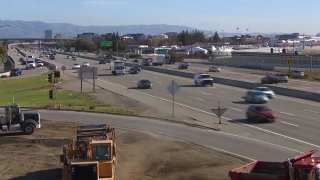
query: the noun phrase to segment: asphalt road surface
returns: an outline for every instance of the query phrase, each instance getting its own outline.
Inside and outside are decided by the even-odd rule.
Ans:
[[[15,61],[15,63],[16,67],[14,68],[19,68],[23,70],[22,75],[23,76],[27,76],[41,74],[46,72],[49,70],[45,67],[37,67],[34,69],[26,69],[26,67],[25,65],[21,65],[21,62],[18,60],[21,58],[25,58],[13,49],[9,48],[8,55],[12,57]]]
[[[320,103],[318,103],[281,96],[271,100],[268,104],[277,114],[278,118],[275,123],[267,124],[251,124],[245,121],[245,111],[249,104],[243,102],[242,97],[247,90],[238,88],[220,85],[214,85],[214,87],[194,87],[193,80],[149,71],[144,71],[137,75],[111,76],[109,64],[105,64],[101,65],[96,61],[80,58],[74,61],[67,59],[65,55],[57,55],[55,61],[47,60],[56,64],[60,67],[65,64],[69,70],[66,72],[76,76],[76,70],[70,70],[75,62],[80,63],[89,62],[91,66],[97,66],[99,69],[99,77],[95,84],[101,87],[137,100],[167,113],[171,115],[172,96],[167,92],[166,87],[171,80],[175,80],[181,87],[175,98],[175,117],[181,118],[189,116],[199,121],[197,123],[221,128],[220,134],[225,134],[222,137],[217,135],[217,132],[205,131],[203,137],[195,137],[194,131],[193,133],[181,130],[187,140],[204,141],[211,140],[201,145],[217,147],[231,152],[252,158],[267,159],[278,157],[276,151],[282,151],[278,155],[289,157],[305,150],[316,149],[320,148],[318,117],[320,113]],[[228,108],[222,119],[222,125],[217,124],[218,120],[211,112],[211,108],[216,108],[219,100],[222,107]],[[136,89],[136,84],[138,80],[143,78],[148,78],[153,84],[153,88],[145,90]],[[258,148],[258,146],[251,144],[245,144],[249,141],[263,144],[263,147]],[[163,132],[168,133],[164,129],[153,127]],[[144,123],[140,124],[138,126],[144,126]],[[176,126],[171,123],[170,126]],[[198,129],[195,131],[203,131]],[[221,140],[221,144],[217,143]]]

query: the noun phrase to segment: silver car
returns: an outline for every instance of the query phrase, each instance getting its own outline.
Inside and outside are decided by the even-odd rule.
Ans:
[[[260,91],[264,93],[268,98],[274,98],[275,97],[275,93],[270,89],[267,87],[266,87],[260,86],[262,87],[257,87],[251,90],[258,91]]]
[[[253,103],[258,103],[256,104],[263,103],[268,103],[269,99],[266,95],[266,94],[260,91],[251,90],[246,93],[246,95],[242,98],[244,98],[246,102]]]
[[[209,68],[209,72],[220,72],[221,71],[220,67],[216,66],[213,66]]]

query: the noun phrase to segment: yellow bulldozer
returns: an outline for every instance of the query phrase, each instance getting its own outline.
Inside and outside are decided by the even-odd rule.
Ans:
[[[61,155],[60,160],[63,164],[62,173],[62,180],[115,180],[116,156],[115,129],[105,125],[87,125],[83,126],[77,126],[77,135],[68,146],[63,146],[63,155]]]

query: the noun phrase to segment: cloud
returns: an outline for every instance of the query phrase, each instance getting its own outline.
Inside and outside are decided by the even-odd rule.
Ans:
[[[126,1],[122,0],[85,0],[84,3],[90,5],[125,5],[130,4]]]

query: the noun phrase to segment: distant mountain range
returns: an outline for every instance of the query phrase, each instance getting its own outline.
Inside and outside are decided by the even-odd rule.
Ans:
[[[119,32],[120,34],[139,33],[143,33],[147,35],[155,35],[164,33],[169,32],[180,32],[184,30],[195,30],[196,28],[187,27],[187,26],[168,25],[164,24],[146,25],[131,25],[109,26],[83,26],[65,23],[47,23],[39,21],[19,21],[21,20],[14,21],[4,20],[0,20],[0,26],[5,25],[12,25],[9,27],[0,27],[0,38],[13,38],[11,37],[23,38],[27,37],[34,38],[39,38],[44,37],[44,30],[52,29],[54,36],[56,33],[60,33],[66,37],[74,37],[78,34],[90,32],[101,34],[116,32]]]
[[[15,21],[7,20],[0,20],[0,34],[0,38],[40,38],[44,37],[44,31],[51,29],[53,32],[53,36],[58,33],[60,33],[65,37],[74,37],[78,34],[90,32],[101,34],[116,32],[119,32],[120,34],[141,33],[148,35],[156,35],[168,32],[181,32],[185,30],[191,31],[196,29],[202,31],[208,35],[213,35],[215,32],[215,30],[209,31],[199,29],[186,26],[170,25],[163,24],[145,25],[130,25],[108,26],[83,26],[65,23],[47,23],[39,21],[23,21],[19,20]],[[224,32],[223,36],[228,37],[236,35],[235,33]],[[270,36],[270,34],[262,33],[257,33],[253,32],[249,34],[255,36],[260,34],[266,36]],[[1,27],[4,25],[12,25],[7,27]],[[222,37],[222,33],[218,32],[220,37]]]

